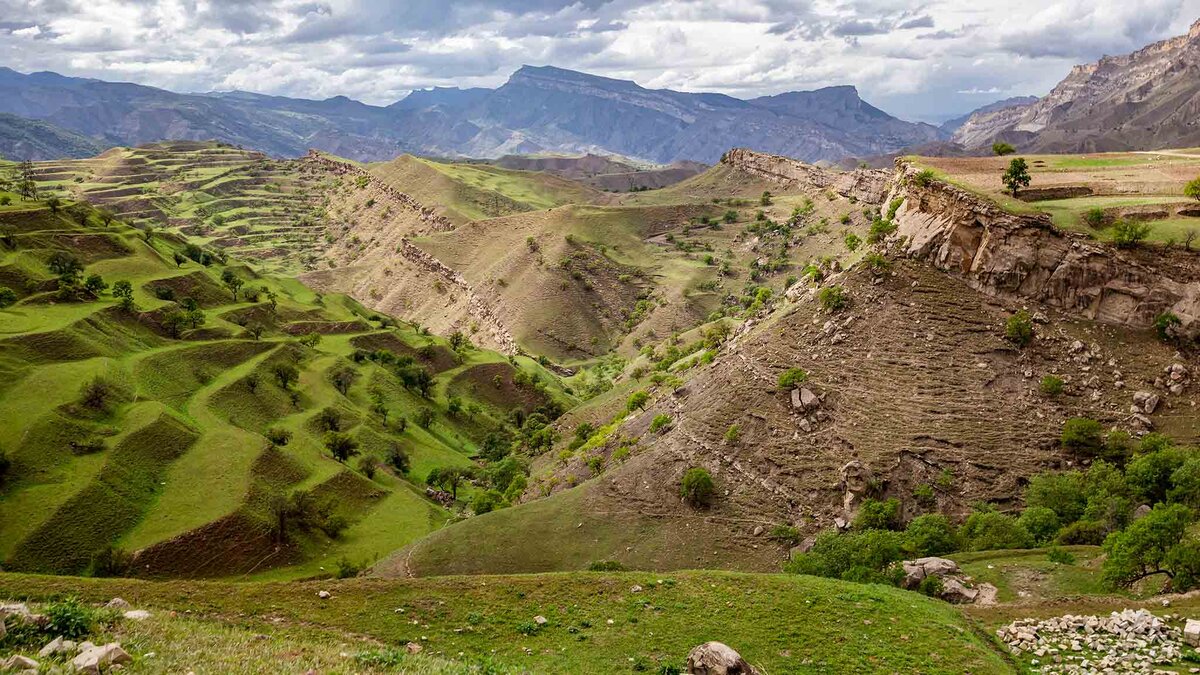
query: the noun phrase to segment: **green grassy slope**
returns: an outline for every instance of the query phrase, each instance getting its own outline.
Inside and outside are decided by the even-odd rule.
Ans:
[[[433,654],[451,661],[447,666],[489,663],[498,672],[576,673],[657,671],[664,666],[682,667],[689,649],[710,639],[726,642],[764,672],[848,672],[1007,673],[1016,671],[954,606],[889,587],[859,585],[810,577],[709,572],[684,572],[670,575],[642,573],[589,573],[391,581],[369,580],[291,584],[251,583],[148,582],[0,575],[0,597],[39,599],[69,592],[100,603],[116,595],[150,610],[190,611],[195,620],[225,616],[255,617],[250,625],[268,627],[275,643],[294,630],[341,633],[348,657],[411,641],[424,645],[423,655]],[[533,628],[535,615],[548,619],[540,629]],[[318,599],[317,590],[330,590],[330,600]]]
[[[143,553],[139,573],[214,576],[251,573],[285,577],[330,574],[342,557],[365,564],[441,526],[451,514],[425,496],[422,480],[433,467],[470,467],[479,441],[509,413],[508,402],[470,384],[472,370],[484,366],[510,378],[520,367],[552,380],[546,371],[523,359],[515,367],[499,355],[471,348],[457,354],[442,340],[383,319],[345,296],[320,296],[292,280],[273,277],[237,263],[174,261],[186,240],[170,234],[149,235],[116,219],[106,226],[94,211],[70,203],[55,213],[45,203],[17,201],[19,207],[0,208],[0,229],[9,234],[0,248],[0,268],[20,267],[26,277],[12,306],[0,310],[0,449],[12,462],[0,485],[0,556],[6,568],[67,574],[87,572],[96,553],[109,546]],[[281,547],[273,525],[272,499],[306,489],[345,523],[335,538],[314,529],[292,530]],[[362,350],[407,356],[433,376],[426,396],[405,385],[395,369],[374,360],[350,358]],[[70,255],[82,268],[80,279],[100,274],[110,289],[64,295],[48,261]],[[340,430],[358,442],[360,456],[342,465],[325,449],[325,411],[333,411]],[[194,302],[201,317],[172,331],[169,318]],[[129,281],[135,307],[124,307],[111,293],[115,281]],[[394,445],[411,461],[408,474],[384,465]],[[89,403],[83,392],[97,378],[105,385],[101,401]],[[275,448],[265,435],[269,429],[287,430],[291,441]],[[222,280],[230,272],[245,283],[236,300]],[[279,367],[295,367],[297,380],[284,386],[275,377]],[[354,374],[344,392],[335,387],[332,374],[343,369]],[[359,464],[365,455],[380,464],[371,478]],[[449,396],[454,396],[465,412],[449,414]],[[430,417],[425,427],[414,422],[425,409]]]

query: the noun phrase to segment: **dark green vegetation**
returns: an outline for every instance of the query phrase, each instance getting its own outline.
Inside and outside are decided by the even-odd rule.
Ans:
[[[534,363],[451,343],[363,308],[344,296],[317,294],[292,280],[270,276],[179,235],[131,225],[101,210],[53,196],[53,186],[42,185],[40,203],[6,192],[10,206],[0,207],[0,283],[11,301],[0,313],[0,456],[0,556],[6,569],[61,573],[221,576],[235,574],[330,575],[339,558],[365,564],[444,524],[453,499],[425,495],[424,479],[433,470],[459,470],[464,479],[456,495],[466,505],[479,492],[503,490],[524,479],[526,467],[508,453],[533,437],[568,404],[552,375]],[[489,380],[528,390],[520,399],[490,398],[456,383],[483,368]],[[488,509],[505,506],[503,496]]]
[[[220,617],[255,617],[235,624],[273,637],[265,642],[233,640],[211,648],[211,663],[259,664],[263,672],[279,672],[289,665],[254,654],[311,630],[312,649],[299,651],[306,658],[333,658],[321,647],[337,637],[347,657],[322,662],[321,672],[363,671],[377,664],[443,674],[470,665],[490,664],[491,672],[579,673],[584,672],[679,672],[691,647],[722,635],[749,661],[769,672],[846,672],[1005,673],[1013,671],[987,638],[977,634],[954,606],[882,586],[860,586],[807,577],[709,572],[683,572],[666,575],[602,572],[506,577],[453,577],[404,581],[352,580],[342,582],[241,584],[115,580],[81,580],[15,575],[0,575],[0,597],[47,599],[66,592],[96,603],[118,596],[157,614],[147,625],[168,621],[163,610],[190,611],[187,628],[199,644],[208,645],[207,632],[228,630]],[[170,644],[160,635],[139,635],[137,655],[155,650],[156,658],[182,660],[178,651],[190,649],[191,640]],[[400,654],[411,640],[446,661],[432,665]],[[330,600],[318,599],[317,590],[330,590]]]

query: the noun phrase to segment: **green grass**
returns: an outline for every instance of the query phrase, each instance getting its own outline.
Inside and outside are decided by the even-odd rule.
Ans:
[[[459,665],[489,659],[503,670],[550,673],[657,671],[661,664],[682,667],[689,649],[708,640],[724,641],[765,672],[840,672],[1011,673],[1014,669],[954,606],[889,587],[860,585],[802,576],[680,571],[675,574],[625,573],[588,573],[393,581],[362,579],[341,582],[224,584],[189,582],[148,582],[0,575],[0,597],[40,599],[67,592],[98,603],[116,595],[152,611],[190,612],[188,622],[235,616],[235,626],[272,627],[264,648],[271,651],[294,635],[341,633],[350,654],[413,641]],[[546,625],[527,636],[520,629],[538,615],[546,617]],[[256,650],[254,644],[236,640],[218,652],[240,649]],[[324,602],[315,596],[323,588],[334,595]]]
[[[1098,572],[1100,549],[1094,546],[1070,546],[1062,548],[1076,557],[1073,564],[1060,564],[1049,562],[1046,549],[998,551],[958,554],[950,557],[959,562],[964,572],[978,581],[991,583],[998,588],[998,601],[1007,602],[1024,600],[1037,601],[1051,601],[1084,595],[1102,596],[1114,593],[1103,585]]]

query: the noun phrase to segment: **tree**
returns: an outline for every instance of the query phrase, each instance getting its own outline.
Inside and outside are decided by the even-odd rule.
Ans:
[[[59,197],[55,196],[50,196],[46,201],[47,206],[48,206],[53,214],[57,214],[62,205],[62,201]]]
[[[86,407],[96,410],[106,410],[109,403],[116,394],[116,389],[112,383],[102,377],[97,376],[85,384],[80,390],[80,403]]]
[[[126,280],[119,280],[113,284],[112,291],[113,296],[119,299],[122,310],[131,311],[135,307],[133,299],[133,291],[131,283]]]
[[[446,467],[439,469],[432,469],[425,482],[451,492],[452,498],[457,499],[457,489],[472,476],[469,470],[457,467]]]
[[[189,324],[192,329],[195,329],[206,322],[206,315],[201,309],[193,309],[186,312],[186,317]]]
[[[873,529],[882,529],[891,530],[898,529],[900,518],[900,502],[894,498],[883,501],[867,498],[861,505],[852,525],[854,529],[860,530]]]
[[[920,557],[942,555],[956,551],[960,546],[953,526],[947,517],[941,514],[926,514],[913,519],[905,530],[905,549],[915,556]]]
[[[1138,247],[1149,235],[1151,229],[1149,224],[1141,223],[1126,219],[1118,219],[1113,226],[1113,242],[1118,248],[1127,249]]]
[[[768,191],[764,191],[760,198],[760,205],[765,206],[770,206],[772,203],[772,194]]]
[[[162,319],[162,324],[172,338],[179,338],[186,324],[190,323],[186,313],[178,309],[174,309],[167,312]]]
[[[1200,176],[1186,183],[1184,190],[1184,194],[1189,197],[1198,201],[1200,201]]]
[[[1131,524],[1124,530],[1111,535],[1104,541],[1104,549],[1107,555],[1102,567],[1102,578],[1110,585],[1116,587],[1129,586],[1147,577],[1162,574],[1171,579],[1182,571],[1194,582],[1196,567],[1194,560],[1173,559],[1171,553],[1177,546],[1187,546],[1186,552],[1194,552],[1194,544],[1183,543],[1192,514],[1187,507],[1178,504],[1156,506],[1147,514]],[[1173,588],[1178,591],[1187,589]]]
[[[0,309],[5,309],[16,303],[17,299],[17,295],[11,288],[5,287],[0,287]]]
[[[410,468],[410,460],[408,455],[398,443],[392,443],[387,450],[386,459],[387,463],[396,471],[402,474],[407,473]]]
[[[286,390],[299,378],[299,371],[294,365],[287,363],[277,363],[272,367],[272,372],[280,387]]]
[[[960,533],[968,550],[987,550],[1017,548],[1027,548],[1031,546],[1032,539],[1028,532],[1011,516],[990,510],[973,512],[963,524]]]
[[[348,365],[343,364],[334,368],[330,373],[330,380],[333,385],[343,396],[347,395],[349,389],[358,378],[358,374],[356,370]]]
[[[53,254],[47,262],[48,269],[61,279],[73,279],[79,275],[82,271],[83,267],[79,260],[72,254],[64,251],[60,251]]]
[[[110,225],[115,218],[115,214],[111,211],[107,209],[100,209],[96,211],[101,221],[106,227]]]
[[[649,396],[647,392],[643,391],[639,391],[632,394],[627,401],[627,411],[631,412],[635,409],[644,410],[646,405],[649,400]]]
[[[1015,147],[1008,143],[998,141],[992,144],[992,150],[995,156],[1003,156],[1015,153],[1016,151]]]
[[[95,297],[99,297],[102,292],[109,287],[108,285],[103,279],[101,275],[97,274],[93,274],[88,276],[84,283],[84,288]]]
[[[1005,338],[1019,346],[1026,346],[1033,340],[1034,334],[1032,316],[1025,310],[1019,310],[1007,319],[1005,326]]]
[[[1061,445],[1066,449],[1078,455],[1087,457],[1096,456],[1104,447],[1102,435],[1103,427],[1098,421],[1088,418],[1070,418],[1064,424],[1060,439]]]
[[[495,510],[504,506],[504,499],[502,494],[496,490],[487,490],[477,493],[471,504],[472,510],[476,515],[481,515]]]
[[[18,165],[16,187],[23,200],[34,200],[38,199],[38,189],[35,177],[33,163],[29,160],[24,160]]]
[[[343,463],[348,460],[351,456],[358,454],[358,443],[352,437],[345,433],[339,432],[330,432],[325,435],[324,440],[325,446],[336,460]]]
[[[686,471],[681,480],[681,495],[685,501],[694,506],[707,505],[711,500],[715,492],[715,485],[709,472],[701,467],[693,467]]]
[[[1053,540],[1061,525],[1057,514],[1051,509],[1044,507],[1031,507],[1025,509],[1018,519],[1018,524],[1026,530],[1033,539],[1034,544],[1040,546]]]
[[[1015,158],[1011,160],[1008,168],[1002,176],[1002,181],[1015,198],[1019,190],[1029,186],[1031,182],[1031,177],[1028,171],[1028,164],[1024,158]]]
[[[173,253],[173,260],[177,267],[180,267],[189,259],[181,253],[177,251]]]
[[[254,340],[259,340],[264,332],[266,328],[261,322],[252,322],[245,328]]]
[[[232,293],[234,301],[237,301],[239,292],[244,283],[245,282],[230,269],[225,269],[222,275],[222,281],[225,285]]]

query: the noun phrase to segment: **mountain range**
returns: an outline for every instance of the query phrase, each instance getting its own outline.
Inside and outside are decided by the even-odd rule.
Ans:
[[[101,145],[134,145],[166,139],[189,140],[215,139],[280,156],[298,156],[310,147],[359,160],[383,160],[405,153],[488,158],[516,154],[596,152],[663,164],[679,161],[715,162],[731,146],[748,146],[812,161],[881,154],[944,138],[946,134],[931,125],[902,121],[864,102],[854,87],[842,86],[743,100],[719,94],[646,89],[634,83],[556,68],[524,66],[498,89],[422,89],[387,107],[372,106],[341,96],[319,101],[240,92],[183,94],[140,85],[69,77],[47,72],[24,74],[0,68],[0,88],[8,93],[0,102],[0,112],[45,122],[42,147],[18,146],[12,136],[0,136],[0,153],[12,157],[82,156],[90,153],[71,144],[51,143],[53,136],[82,135]]]

